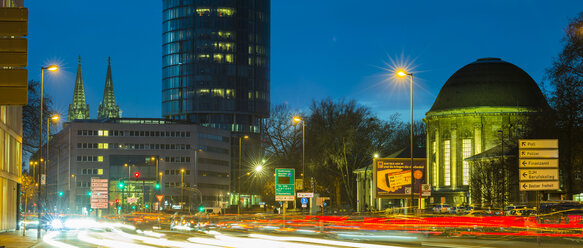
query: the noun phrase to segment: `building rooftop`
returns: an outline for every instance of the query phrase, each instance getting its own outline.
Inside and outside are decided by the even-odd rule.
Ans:
[[[439,93],[432,107],[429,112],[462,108],[475,107],[524,107],[534,109],[544,109],[548,108],[548,104],[540,89],[536,83],[525,71],[513,64],[502,60],[498,58],[482,58],[461,68],[452,75],[446,82]]]

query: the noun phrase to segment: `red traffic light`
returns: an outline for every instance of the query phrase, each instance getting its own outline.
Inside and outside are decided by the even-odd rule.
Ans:
[[[116,199],[116,203],[119,203],[121,201],[118,199]]]
[[[135,172],[134,175],[135,178],[139,178],[140,174],[139,172]]]

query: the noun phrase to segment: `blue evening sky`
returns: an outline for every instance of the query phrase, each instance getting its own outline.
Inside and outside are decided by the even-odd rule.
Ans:
[[[306,109],[313,99],[329,97],[336,99],[354,99],[370,108],[383,119],[398,111],[406,121],[409,114],[408,85],[391,79],[390,68],[399,64],[407,64],[414,67],[415,119],[421,119],[431,106],[443,84],[459,68],[482,57],[499,57],[522,68],[539,83],[543,82],[545,70],[562,48],[561,40],[569,20],[583,10],[580,0],[535,1],[531,0],[447,1],[331,0],[272,0],[271,23],[271,105],[285,103],[296,109]],[[117,100],[124,117],[161,117],[161,0],[110,0],[96,1],[70,0],[52,1],[28,0],[24,3],[29,9],[29,79],[40,80],[40,66],[55,62],[63,68],[60,72],[46,77],[45,90],[53,97],[57,109],[65,115],[72,98],[78,55],[81,55],[86,95],[93,119],[97,116],[97,107],[102,98],[107,66],[107,57],[111,55],[114,86]]]

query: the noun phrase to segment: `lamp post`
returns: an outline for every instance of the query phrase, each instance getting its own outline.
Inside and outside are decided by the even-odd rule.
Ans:
[[[47,118],[47,127],[46,134],[47,138],[46,151],[46,155],[44,171],[45,175],[48,175],[49,155],[49,134],[50,136],[49,129],[50,131],[49,125],[51,121],[51,120],[56,124],[58,121],[60,117],[58,114],[54,114],[49,118]],[[48,199],[47,201],[48,195],[48,183],[45,189],[45,205],[47,205]],[[59,173],[57,170],[57,180],[56,191],[58,191],[58,179]]]
[[[77,178],[75,174],[71,174],[71,176],[74,180],[74,188],[75,193],[73,195],[70,191],[70,197],[75,201],[73,201],[74,203],[72,207],[75,207],[75,209],[77,205],[76,202],[76,192],[77,186],[76,182]],[[71,192],[71,189],[70,190]]]
[[[305,179],[305,121],[301,118],[296,116],[292,119],[297,123],[301,122],[302,124],[302,172],[301,177],[302,175],[302,180]]]
[[[185,170],[183,169],[180,170],[181,174],[181,196],[180,204],[182,207],[183,203],[183,193],[184,187],[183,178]]]
[[[413,91],[413,74],[407,72],[403,70],[399,70],[396,74],[400,77],[403,78],[407,76],[410,76],[410,114],[411,112],[410,119],[410,148],[411,170],[411,193],[410,197],[411,203],[411,208],[414,214],[414,207],[413,209],[414,199],[414,167],[413,162],[414,164],[413,145]]]
[[[44,77],[44,70],[54,71],[58,70],[58,66],[54,65],[50,65],[46,67],[41,67],[41,73],[40,96],[40,102],[39,135],[39,158],[42,166],[42,139],[43,141],[42,135],[43,117],[42,119],[43,113],[43,109]],[[41,239],[41,234],[40,230],[41,224],[41,213],[42,209],[40,205],[41,193],[41,173],[40,166],[38,166],[38,184],[37,207],[37,212],[39,224],[37,227],[37,239]]]
[[[240,197],[241,189],[241,170],[242,162],[241,164],[242,150],[242,138],[247,139],[250,137],[246,135],[244,136],[239,136],[239,151],[238,170],[237,176],[238,180],[238,194],[237,201],[238,199],[237,210],[237,215],[240,216],[241,201]]]

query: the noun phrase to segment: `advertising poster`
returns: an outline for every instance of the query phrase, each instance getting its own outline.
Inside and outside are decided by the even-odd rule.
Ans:
[[[411,187],[411,158],[378,158],[374,160],[374,179],[376,186],[376,198],[404,198],[411,195],[404,189]],[[425,177],[426,159],[419,159],[415,158],[413,166],[413,181],[415,194],[418,198],[421,185],[425,183]]]

